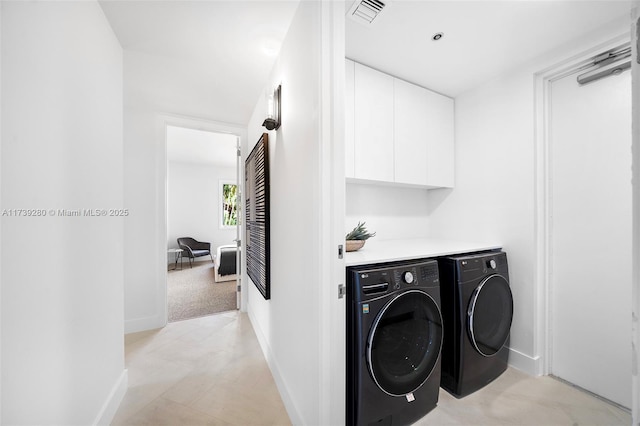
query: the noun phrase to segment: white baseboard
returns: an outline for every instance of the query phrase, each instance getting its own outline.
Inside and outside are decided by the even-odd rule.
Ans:
[[[248,315],[271,372],[292,424],[297,425],[305,424],[293,401],[289,392],[285,384],[268,342],[259,327],[256,327],[257,322],[251,310],[248,308]]]
[[[530,356],[522,353],[512,348],[510,348],[508,365],[512,367],[534,376],[538,376],[542,375],[542,364],[541,360],[539,356],[535,357]]]
[[[165,327],[167,324],[167,319],[157,315],[153,316],[133,319],[129,320],[125,320],[124,325],[124,333],[127,334],[143,331],[156,329]]]
[[[117,380],[92,425],[106,426],[110,425],[123,399],[128,387],[128,370],[125,369]]]

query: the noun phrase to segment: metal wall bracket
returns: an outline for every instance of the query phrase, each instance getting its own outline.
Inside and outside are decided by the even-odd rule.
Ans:
[[[339,245],[338,248],[338,257],[339,259],[343,259],[344,255],[344,250],[343,245]]]
[[[343,284],[339,284],[338,289],[338,298],[341,299],[346,295],[346,288]]]

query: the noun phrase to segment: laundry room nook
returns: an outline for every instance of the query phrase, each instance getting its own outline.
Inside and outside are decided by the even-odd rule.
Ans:
[[[639,394],[632,387],[631,317],[633,296],[631,150],[632,141],[631,88],[632,46],[627,3],[442,3],[362,1],[353,3],[346,17],[345,233],[362,222],[373,235],[359,250],[347,253],[347,319],[346,424],[619,424],[629,424]],[[435,260],[439,273],[439,295],[415,265]],[[441,315],[429,315],[435,303]],[[515,400],[518,408],[507,408]]]

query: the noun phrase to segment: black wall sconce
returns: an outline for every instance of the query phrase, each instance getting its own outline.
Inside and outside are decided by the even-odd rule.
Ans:
[[[281,100],[281,85],[278,86],[273,93],[267,94],[267,116],[262,125],[268,130],[276,130],[280,128],[281,124],[281,108],[280,104]]]

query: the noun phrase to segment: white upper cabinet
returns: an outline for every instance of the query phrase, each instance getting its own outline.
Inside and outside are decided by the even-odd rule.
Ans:
[[[351,179],[387,182],[402,185],[414,185],[433,188],[454,186],[454,103],[452,99],[346,59],[346,165],[345,176]]]
[[[394,182],[393,103],[393,77],[379,72],[355,62],[354,107],[355,174],[355,178],[390,182]]]
[[[354,106],[354,82],[355,64],[353,61],[346,59],[345,75],[346,79],[345,86],[345,115],[346,113],[345,122],[345,176],[348,178],[355,178],[355,156],[354,123],[355,119],[354,115],[355,111]]]
[[[394,182],[421,185],[428,185],[426,161],[428,157],[427,146],[427,133],[429,129],[429,118],[428,91],[422,88],[398,79],[394,79],[394,121],[395,177]]]
[[[427,141],[427,182],[429,186],[454,188],[454,165],[455,161],[454,154],[454,99],[426,90],[428,111],[426,116],[427,126],[427,131],[425,136]]]
[[[433,187],[454,187],[454,104],[452,99],[396,78],[394,82],[394,112],[395,182]]]

